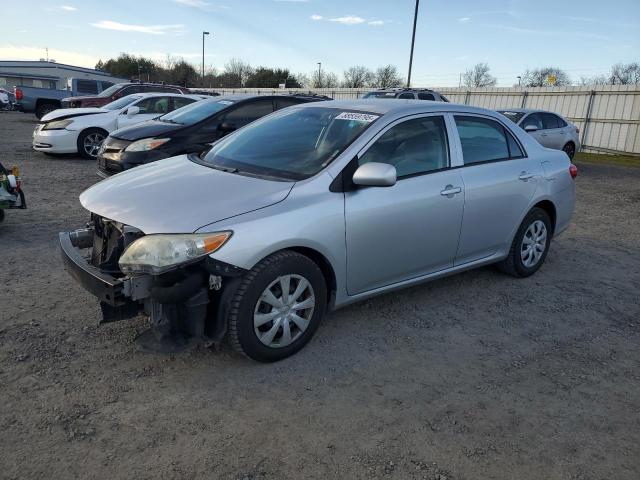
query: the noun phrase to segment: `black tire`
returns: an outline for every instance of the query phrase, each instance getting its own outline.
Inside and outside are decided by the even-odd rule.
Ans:
[[[535,207],[531,210],[522,222],[513,240],[508,256],[496,265],[503,272],[512,276],[522,278],[527,277],[533,274],[541,267],[545,260],[549,250],[553,229],[549,216],[543,209]],[[523,243],[529,227],[540,220],[544,225],[546,229],[546,240],[544,243],[544,250],[536,263],[530,266],[525,265],[522,257]]]
[[[41,103],[36,107],[35,114],[38,119],[40,119],[45,115],[55,110],[60,108],[60,106],[52,103]]]
[[[235,350],[257,361],[270,362],[281,360],[297,352],[309,341],[317,329],[326,309],[327,299],[327,289],[325,279],[318,265],[307,257],[296,252],[286,250],[274,254],[264,259],[243,276],[226,309],[226,319],[228,327],[227,339]],[[315,304],[307,326],[291,344],[277,348],[266,345],[259,338],[254,327],[254,314],[263,293],[274,282],[283,275],[296,275],[308,280],[315,298]],[[271,325],[275,326],[275,320],[265,326],[269,330]],[[276,328],[282,338],[284,332],[280,328]]]
[[[90,147],[85,147],[85,141],[89,139],[101,137],[102,139],[100,144],[107,138],[108,134],[106,131],[98,128],[90,128],[81,132],[78,138],[77,143],[77,147],[79,155],[86,159],[95,160],[97,157],[98,148]],[[90,142],[93,144],[96,142]]]
[[[567,154],[570,160],[572,160],[575,155],[575,144],[572,142],[567,142],[569,143],[565,144],[562,150]]]

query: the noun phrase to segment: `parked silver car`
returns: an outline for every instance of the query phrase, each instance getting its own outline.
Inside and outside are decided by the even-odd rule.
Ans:
[[[176,351],[194,343],[212,343],[226,336],[236,349],[259,361],[274,361],[293,354],[309,341],[326,311],[382,293],[494,262],[516,278],[535,273],[545,260],[552,238],[568,227],[574,207],[576,169],[563,153],[544,148],[496,112],[467,106],[419,101],[354,100],[304,104],[277,111],[216,142],[204,156],[183,155],[141,166],[98,183],[81,194],[80,202],[92,214],[89,227],[59,234],[63,255],[69,273],[101,300],[104,321],[128,318],[143,310],[151,317],[152,328],[137,340],[143,350]]]
[[[499,112],[521,127],[533,137],[542,145],[548,148],[562,150],[572,159],[577,151],[580,149],[579,129],[573,124],[556,113],[538,110],[526,109],[512,109],[508,110],[500,110]]]

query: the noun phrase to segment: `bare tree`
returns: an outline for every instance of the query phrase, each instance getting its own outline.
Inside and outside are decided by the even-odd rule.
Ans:
[[[300,72],[294,75],[297,81],[302,87],[307,88],[311,88],[312,86],[312,82],[307,74],[305,74]]]
[[[620,63],[613,65],[609,79],[610,83],[615,85],[640,84],[640,62],[631,62],[633,63],[626,64]]]
[[[571,81],[567,73],[558,67],[543,67],[538,69],[528,70],[522,75],[522,85],[526,87],[560,86],[566,86],[571,85]]]
[[[403,80],[398,73],[398,70],[396,66],[390,64],[385,66],[380,67],[376,70],[375,75],[374,81],[372,86],[380,88],[399,87],[403,85]]]
[[[478,63],[472,68],[466,71],[463,75],[463,84],[467,87],[471,88],[478,87],[484,87],[495,86],[497,79],[490,74],[490,68],[487,63]]]
[[[336,74],[332,72],[320,71],[313,71],[310,76],[310,86],[313,88],[333,88],[338,87],[339,83],[338,78]]]
[[[609,79],[606,75],[600,74],[602,75],[596,75],[589,77],[582,76],[579,81],[579,84],[583,86],[594,85],[606,85],[610,83]]]
[[[249,63],[237,58],[232,58],[226,63],[224,67],[225,73],[229,75],[231,78],[235,78],[237,82],[238,86],[244,86],[246,82],[250,76],[252,74],[253,70]]]
[[[342,85],[344,88],[362,88],[371,84],[374,79],[374,73],[365,66],[353,66],[343,72],[344,79]]]
[[[325,77],[325,87],[328,88],[335,88],[339,86],[339,80],[337,75],[333,72],[328,72]]]

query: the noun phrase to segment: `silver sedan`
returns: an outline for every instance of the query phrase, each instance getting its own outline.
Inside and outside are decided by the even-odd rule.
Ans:
[[[581,145],[579,137],[579,129],[572,123],[556,113],[539,110],[525,109],[511,109],[498,111],[521,127],[542,145],[548,148],[562,150],[568,155],[569,159],[573,159],[576,152],[580,150]]]
[[[123,319],[143,312],[150,316],[151,328],[136,340],[142,350],[175,352],[199,344],[211,344],[226,338],[235,349],[258,361],[276,361],[295,353],[310,340],[326,311],[380,294],[491,263],[517,278],[534,274],[545,261],[552,238],[568,227],[573,213],[576,169],[564,153],[546,149],[503,116],[488,110],[460,105],[414,101],[355,100],[306,104],[281,110],[251,124],[216,142],[205,156],[183,155],[133,169],[100,182],[81,194],[80,202],[92,215],[88,228],[59,234],[66,267],[78,282],[100,299],[104,321]]]

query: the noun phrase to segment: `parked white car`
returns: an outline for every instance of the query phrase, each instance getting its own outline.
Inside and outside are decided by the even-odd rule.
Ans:
[[[576,152],[580,150],[581,146],[578,127],[566,119],[555,113],[539,110],[518,108],[507,110],[498,110],[498,112],[505,116],[522,128],[540,143],[543,147],[564,151],[571,160]]]
[[[95,159],[102,143],[109,133],[118,129],[149,120],[208,97],[201,95],[188,95],[164,93],[142,93],[125,96],[102,107],[58,109],[43,116],[33,134],[33,148],[38,151],[53,154],[59,154],[78,153],[82,156],[89,159]]]

